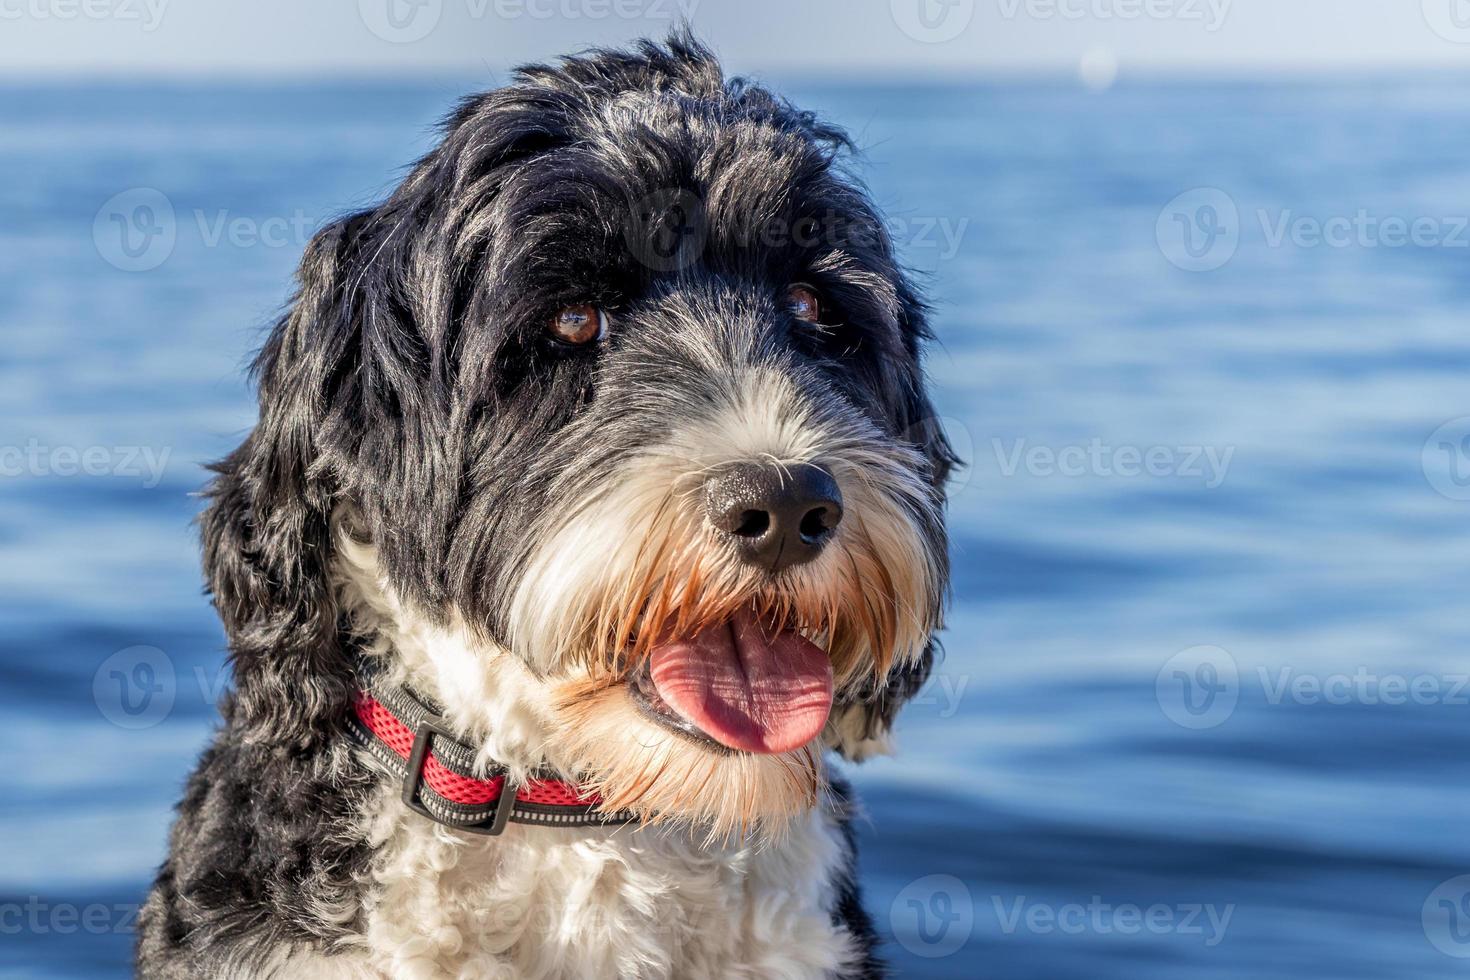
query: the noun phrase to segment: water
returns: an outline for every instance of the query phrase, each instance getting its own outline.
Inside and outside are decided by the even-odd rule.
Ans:
[[[1465,975],[1470,947],[1470,837],[1467,546],[1463,428],[1432,432],[1470,414],[1469,238],[1454,219],[1470,212],[1470,85],[1452,78],[1282,85],[1134,83],[1097,95],[1059,84],[892,88],[814,82],[795,94],[851,127],[868,154],[864,173],[912,264],[930,274],[942,346],[931,368],[947,423],[972,463],[953,499],[955,596],[942,671],[901,723],[902,757],[853,770],[872,818],[863,831],[867,898],[902,976],[1020,978],[1433,978]],[[170,806],[211,727],[223,637],[201,594],[191,522],[204,463],[238,443],[254,414],[240,368],[288,291],[288,278],[309,229],[382,193],[430,140],[429,125],[463,86],[451,83],[293,87],[14,87],[0,93],[0,323],[0,448],[0,709],[7,720],[0,801],[0,975],[33,978],[125,976],[132,914],[163,851]],[[135,214],[139,187],[161,190],[174,214],[172,251],[125,254],[98,209],[117,193]],[[1380,229],[1314,245],[1309,223],[1360,213]],[[1394,248],[1391,217],[1429,220],[1433,233]],[[150,703],[118,684],[156,686]]]

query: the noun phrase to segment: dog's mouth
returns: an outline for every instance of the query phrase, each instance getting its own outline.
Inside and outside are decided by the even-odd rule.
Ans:
[[[794,631],[764,625],[752,609],[745,608],[726,621],[705,628],[688,638],[657,644],[627,679],[629,697],[648,718],[682,735],[740,752],[775,754],[801,748],[819,735],[829,716],[833,697],[833,671],[827,652]]]

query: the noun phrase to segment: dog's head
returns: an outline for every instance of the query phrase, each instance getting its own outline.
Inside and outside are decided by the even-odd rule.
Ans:
[[[351,698],[353,622],[341,593],[343,552],[370,547],[374,577],[398,607],[470,636],[478,658],[508,663],[539,694],[546,756],[588,777],[613,807],[729,825],[798,813],[817,797],[822,743],[861,754],[927,673],[947,577],[942,485],[952,459],[923,388],[924,308],[897,263],[879,215],[840,164],[845,137],[759,87],[725,79],[711,55],[688,37],[521,70],[513,85],[467,100],[448,122],[446,135],[385,203],[325,228],[306,250],[297,299],[259,355],[260,425],[220,467],[203,522],[210,584],[232,640],[238,689],[231,716],[263,738],[304,743],[333,731]]]

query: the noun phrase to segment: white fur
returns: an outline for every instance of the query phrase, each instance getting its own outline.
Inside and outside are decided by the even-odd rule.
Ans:
[[[870,722],[866,712],[859,705],[844,712],[835,712],[824,734],[826,743],[841,752],[844,757],[854,762],[861,762],[875,757],[892,755],[894,751],[892,732],[885,727],[875,731],[868,731]]]
[[[851,937],[832,924],[827,883],[843,856],[830,813],[815,811],[776,846],[707,846],[679,828],[552,829],[511,825],[500,839],[483,839],[446,829],[408,812],[391,788],[386,788],[376,808],[370,833],[379,850],[367,889],[365,949],[356,959],[391,978],[726,978],[818,978],[840,973],[855,956]]]
[[[849,412],[819,416],[781,372],[748,365],[690,331],[687,354],[728,382],[718,398],[568,515],[532,554],[508,609],[516,655],[489,642],[452,614],[436,619],[404,602],[383,576],[372,544],[338,534],[336,589],[357,631],[396,684],[411,686],[440,702],[449,726],[477,750],[480,764],[505,763],[517,781],[543,766],[586,775],[607,799],[677,818],[663,823],[576,829],[511,826],[497,839],[451,831],[407,810],[387,780],[359,829],[375,853],[362,884],[362,932],[328,961],[307,953],[286,956],[280,976],[416,978],[819,978],[847,973],[860,953],[854,937],[832,922],[833,885],[848,859],[819,753],[814,748],[780,756],[726,755],[693,745],[642,717],[592,657],[577,657],[574,648],[603,642],[607,610],[637,608],[650,576],[689,574],[689,553],[650,552],[704,539],[694,493],[713,466],[751,457],[786,464],[818,460],[830,467],[846,498],[848,515],[827,552],[795,574],[793,590],[821,611],[887,601],[892,623],[887,663],[918,655],[935,624],[932,612],[912,604],[932,594],[938,574],[911,516],[927,504],[911,448],[891,444]],[[857,757],[886,750],[887,732],[868,733],[860,710],[832,718],[825,739]],[[850,631],[826,639],[847,648],[852,669],[869,669],[879,659],[866,634]],[[707,592],[750,588],[737,572],[715,563],[701,569]],[[675,604],[701,600],[675,592]]]
[[[856,943],[843,927],[832,925],[832,882],[846,860],[831,799],[790,822],[781,835],[711,843],[687,824],[560,829],[512,825],[497,839],[447,829],[405,809],[391,780],[387,782],[365,816],[361,831],[376,852],[363,884],[363,932],[334,956],[288,952],[276,962],[280,977],[490,980],[494,978],[817,978],[843,974],[857,955]],[[343,539],[339,588],[360,629],[373,631],[371,651],[384,656],[385,666],[443,704],[446,717],[464,739],[521,773],[557,757],[556,730],[549,689],[506,652],[476,641],[463,626],[438,626],[404,605],[380,576],[371,546]]]

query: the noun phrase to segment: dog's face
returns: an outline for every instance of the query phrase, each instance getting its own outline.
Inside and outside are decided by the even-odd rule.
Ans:
[[[469,624],[493,656],[513,656],[542,687],[553,719],[547,751],[583,772],[613,807],[732,825],[796,813],[816,800],[823,729],[832,743],[846,713],[871,730],[921,681],[947,581],[941,487],[951,457],[923,392],[922,307],[898,268],[878,215],[835,163],[842,137],[761,90],[726,83],[709,55],[685,40],[631,54],[602,54],[524,73],[517,84],[464,103],[443,140],[384,205],[341,222],[316,239],[303,265],[301,298],[261,354],[262,425],[223,466],[205,526],[213,588],[234,640],[242,710],[260,723],[284,725],[279,646],[296,647],[311,706],[325,712],[350,684],[329,580],[336,519],[373,544],[388,585],[430,616]]]

